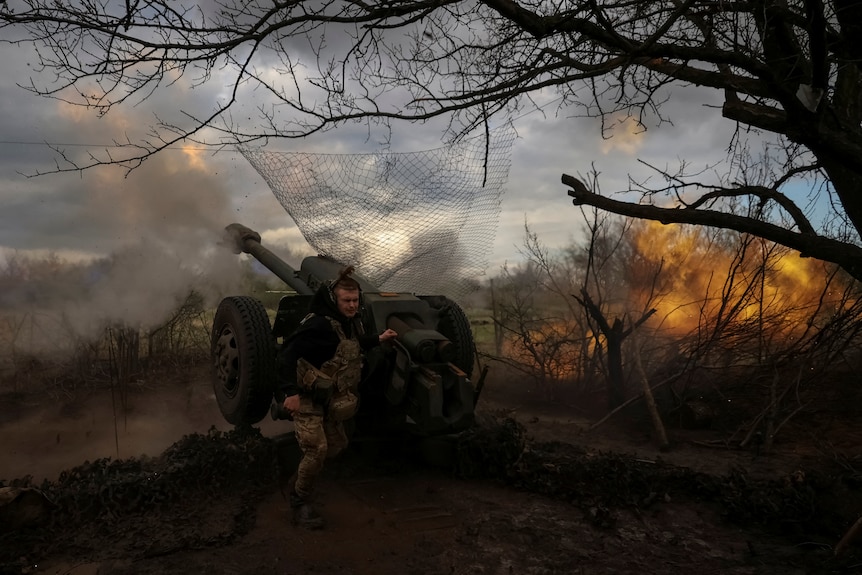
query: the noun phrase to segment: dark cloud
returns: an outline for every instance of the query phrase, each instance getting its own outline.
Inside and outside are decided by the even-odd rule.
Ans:
[[[0,249],[68,249],[105,255],[142,238],[160,238],[167,243],[200,243],[202,237],[236,220],[262,232],[295,227],[264,181],[238,153],[228,150],[215,154],[168,149],[128,175],[111,168],[28,179],[18,173],[50,170],[57,155],[44,145],[0,144]],[[723,160],[726,134],[732,129],[715,108],[705,106],[717,97],[712,91],[678,90],[673,92],[672,125],[651,126],[646,134],[627,141],[630,147],[609,145],[602,137],[598,120],[575,117],[575,109],[557,110],[554,95],[547,96],[546,113],[529,112],[514,120],[520,136],[516,141],[491,262],[519,259],[516,246],[521,243],[525,218],[549,246],[565,243],[581,228],[580,212],[573,207],[560,180],[562,173],[586,173],[593,165],[601,174],[602,190],[609,194],[626,188],[628,174],[646,174],[636,158],[643,158],[661,167],[681,156],[697,165]],[[154,112],[163,120],[185,122],[183,111],[207,116],[227,94],[228,84],[217,76],[205,85],[192,87],[188,78],[154,94],[147,100],[112,111],[101,119],[91,112],[34,96],[11,83],[28,83],[30,54],[15,46],[1,45],[0,70],[9,81],[0,86],[0,138],[8,142],[55,142],[75,158],[105,151],[98,146],[82,147],[69,144],[104,144],[143,136],[155,120]],[[443,121],[414,125],[396,125],[391,133],[383,127],[351,125],[299,141],[269,141],[269,149],[333,153],[374,152],[387,145],[394,151],[415,151],[441,147],[445,129]],[[232,116],[235,122],[254,121],[260,93],[244,92]],[[257,69],[274,75],[277,62],[271,54],[263,54]],[[298,42],[293,53],[311,63],[308,46]],[[331,46],[349,39],[330,34],[326,42]],[[201,137],[217,138],[212,132]]]

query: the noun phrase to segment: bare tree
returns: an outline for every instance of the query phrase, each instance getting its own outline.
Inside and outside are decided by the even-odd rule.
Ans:
[[[683,163],[679,171],[660,169],[665,185],[632,187],[643,194],[643,203],[621,202],[593,193],[572,177],[565,178],[575,202],[634,217],[721,227],[754,234],[841,266],[858,279],[862,277],[862,250],[857,244],[862,224],[862,54],[862,4],[849,0],[754,0],[750,1],[676,0],[653,2],[574,0],[560,4],[531,0],[401,0],[397,2],[238,1],[180,4],[167,0],[7,0],[0,4],[0,42],[33,43],[40,59],[30,91],[106,113],[117,105],[132,105],[184,79],[197,86],[214,80],[227,86],[210,111],[201,115],[190,112],[155,122],[149,139],[121,142],[126,148],[57,167],[72,170],[113,162],[133,168],[150,155],[182,139],[233,143],[273,137],[297,138],[352,122],[424,121],[436,116],[450,116],[453,136],[468,132],[494,116],[540,105],[531,96],[550,87],[559,91],[561,105],[581,105],[585,114],[605,118],[620,111],[642,123],[669,121],[670,84],[693,85],[723,93],[722,115],[740,128],[728,146],[740,174],[702,182]],[[784,190],[799,180],[812,189],[824,184],[840,229],[818,231]],[[774,135],[777,143],[769,169],[762,169],[741,138],[747,129]],[[256,115],[240,114],[237,105],[246,97],[257,107]],[[741,198],[744,205],[778,207],[736,213],[732,207]],[[674,210],[656,205],[653,200],[666,195],[677,202]]]
[[[209,334],[202,326],[207,326],[211,323],[205,316],[205,299],[200,292],[192,288],[181,300],[168,318],[160,325],[150,328],[145,335],[147,353],[148,369],[154,368],[156,363],[165,363],[177,368],[184,363],[193,363],[208,354]]]
[[[505,362],[534,376],[542,389],[552,390],[555,384],[577,382],[580,391],[594,387],[606,390],[609,410],[623,404],[627,379],[624,369],[623,342],[657,311],[649,308],[662,296],[655,287],[662,275],[662,262],[651,262],[633,255],[631,223],[594,211],[587,223],[591,233],[585,245],[572,244],[557,253],[552,253],[526,223],[523,247],[519,250],[526,260],[521,267],[511,270],[507,267],[503,269],[502,286],[497,303],[499,324],[505,331],[509,345]],[[629,318],[633,305],[643,307],[635,321]],[[592,381],[600,374],[599,381]]]
[[[565,293],[555,292],[553,286],[557,280],[564,281],[568,279],[558,276],[553,269],[557,262],[528,230],[524,254],[529,259],[517,268],[504,267],[498,282],[496,324],[502,331],[502,347],[504,352],[494,358],[531,377],[545,398],[556,399],[562,383],[571,383],[579,378],[581,365],[576,360],[586,340],[582,326],[572,314]]]
[[[610,324],[603,312],[595,305],[586,289],[583,289],[581,298],[574,296],[598,326],[597,332],[602,334],[607,353],[608,371],[608,409],[613,409],[621,405],[624,401],[623,392],[624,387],[623,364],[623,341],[656,312],[654,308],[648,311],[626,328],[626,319],[617,317]]]

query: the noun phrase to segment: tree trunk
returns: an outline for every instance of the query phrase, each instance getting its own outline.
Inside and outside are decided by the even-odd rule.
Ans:
[[[610,411],[621,405],[624,400],[624,378],[622,362],[623,323],[618,318],[615,319],[612,328],[605,333],[607,349],[608,365],[608,410]]]

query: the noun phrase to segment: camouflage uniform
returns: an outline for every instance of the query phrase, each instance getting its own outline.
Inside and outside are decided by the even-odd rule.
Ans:
[[[303,455],[296,473],[294,490],[301,498],[307,498],[313,491],[315,480],[322,470],[326,459],[334,457],[347,447],[348,441],[343,422],[353,416],[358,405],[358,388],[361,375],[362,361],[360,344],[357,338],[347,338],[338,320],[328,318],[340,341],[334,356],[320,366],[320,372],[331,378],[332,396],[327,405],[315,402],[310,388],[300,395],[300,411],[294,415],[295,433]],[[306,370],[314,368],[299,365],[297,377],[298,381],[309,381]]]
[[[315,293],[309,305],[309,313],[294,332],[286,339],[278,355],[276,402],[283,403],[287,397],[299,396],[299,411],[293,414],[295,432],[302,454],[299,466],[291,481],[290,503],[295,523],[308,528],[323,527],[323,518],[312,508],[311,499],[316,481],[327,459],[335,456],[347,446],[348,441],[343,422],[353,416],[358,404],[357,392],[362,366],[362,352],[380,344],[379,334],[366,334],[359,317],[346,318],[338,309],[336,299],[328,284],[324,284]]]

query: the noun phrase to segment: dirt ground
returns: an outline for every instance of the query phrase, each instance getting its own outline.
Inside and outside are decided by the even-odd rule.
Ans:
[[[40,526],[0,530],[0,572],[78,575],[156,573],[399,575],[504,574],[785,574],[862,572],[862,541],[853,541],[838,558],[834,547],[862,512],[861,478],[850,466],[860,444],[848,445],[839,458],[799,444],[782,446],[773,456],[708,447],[713,431],[673,431],[673,450],[658,452],[644,429],[611,422],[587,433],[589,421],[575,406],[516,398],[490,380],[480,401],[480,414],[500,425],[457,451],[458,467],[429,465],[403,445],[360,441],[327,469],[317,497],[328,527],[318,532],[293,527],[282,490],[285,462],[290,456],[290,423],[263,421],[257,431],[239,437],[220,417],[204,370],[190,370],[171,381],[138,382],[128,398],[125,416],[109,393],[7,396],[0,406],[0,485],[39,486],[53,498],[49,516]],[[846,427],[842,437],[857,435],[859,429]]]

